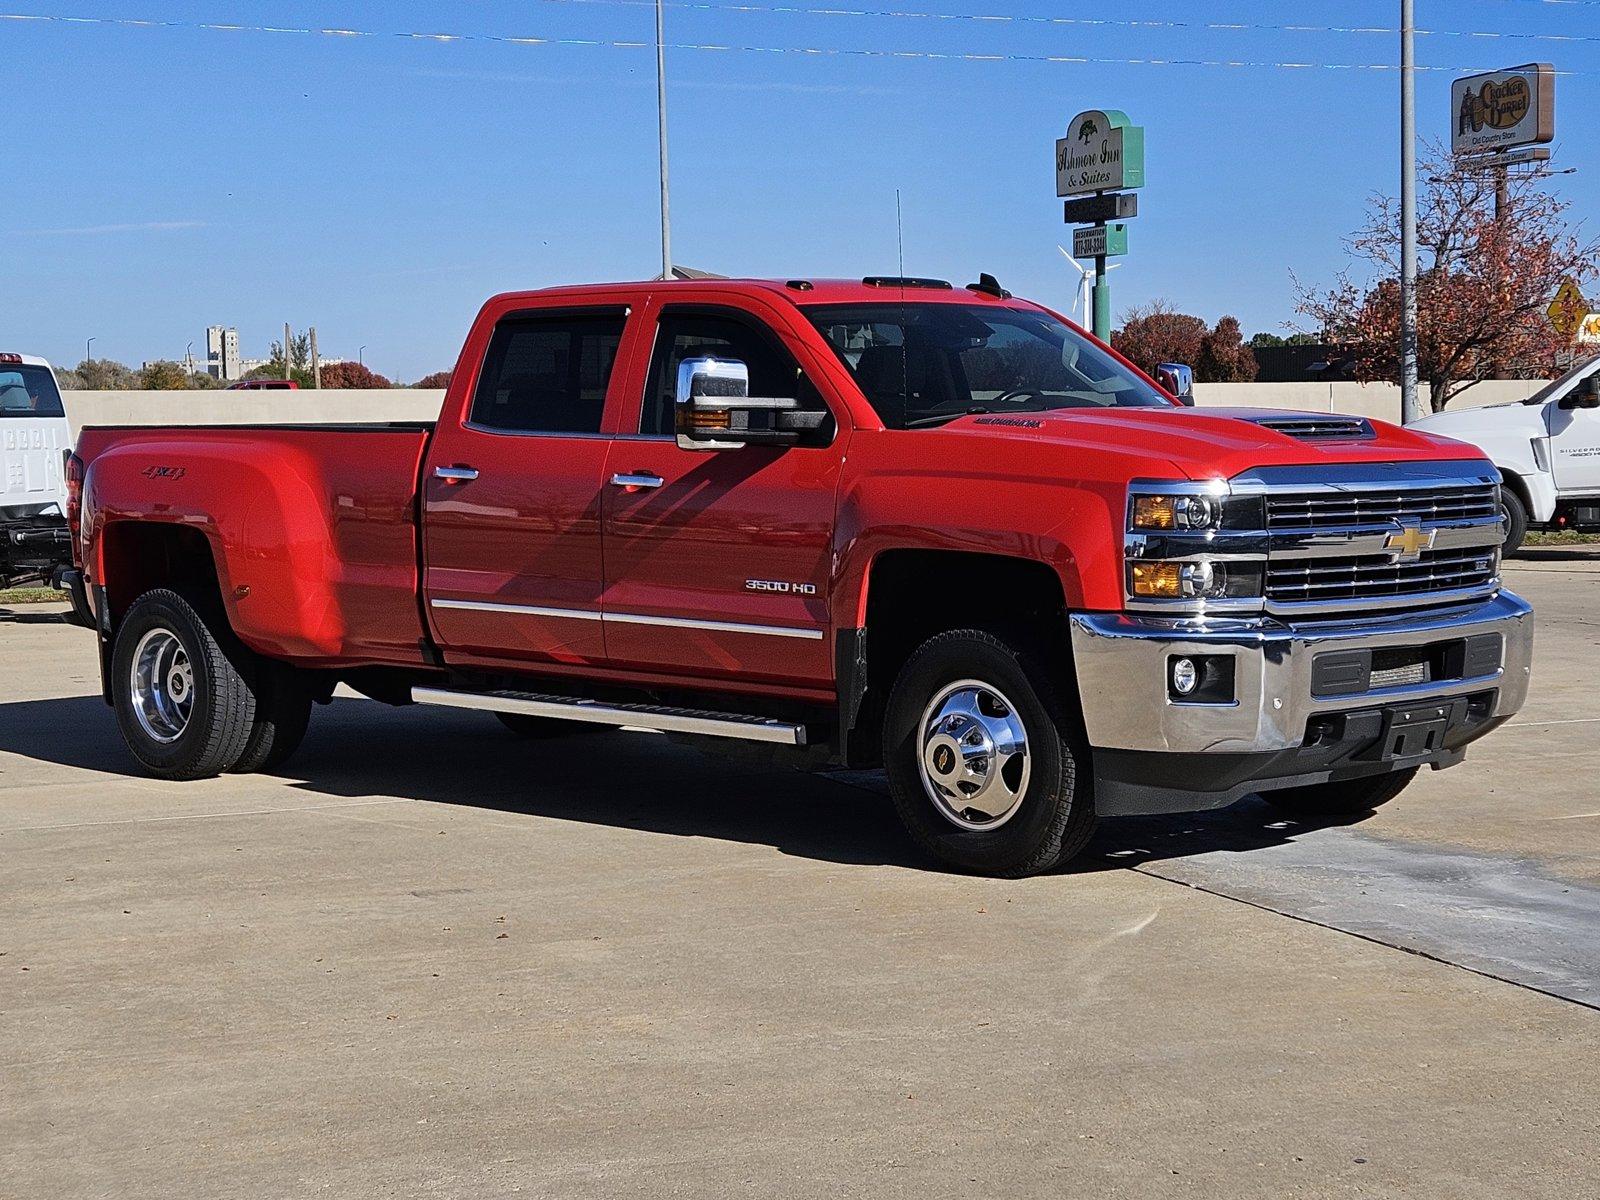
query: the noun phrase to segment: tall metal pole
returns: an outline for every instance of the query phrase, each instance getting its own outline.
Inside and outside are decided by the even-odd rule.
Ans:
[[[1401,346],[1402,422],[1408,424],[1423,417],[1418,394],[1418,328],[1417,284],[1418,280],[1415,59],[1415,25],[1414,0],[1402,0],[1401,39]]]
[[[292,361],[291,342],[291,330],[289,324],[285,322],[283,347],[284,357],[284,380],[292,379],[291,365]]]
[[[662,268],[662,279],[672,278],[672,261],[670,237],[668,150],[666,94],[664,54],[664,0],[656,0],[656,54],[658,85],[658,122]]]

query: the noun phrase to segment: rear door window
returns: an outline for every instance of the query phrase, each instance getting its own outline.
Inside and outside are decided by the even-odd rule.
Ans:
[[[516,433],[593,434],[601,431],[606,395],[626,320],[625,311],[610,313],[556,313],[514,316],[498,323],[490,343],[469,417],[472,426],[492,431]]]
[[[0,367],[0,418],[61,418],[65,416],[61,397],[51,372],[46,367],[22,365]]]

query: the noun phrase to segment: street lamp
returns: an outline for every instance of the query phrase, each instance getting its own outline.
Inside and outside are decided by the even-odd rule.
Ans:
[[[193,343],[191,340],[186,346],[185,365],[185,371],[189,374],[194,374],[193,365],[193,357],[192,353]]]
[[[364,367],[364,351],[367,346],[361,345],[358,351],[358,364]]]
[[[91,353],[92,342],[97,339],[93,337],[86,338],[86,344],[85,363],[92,362],[92,351]]]

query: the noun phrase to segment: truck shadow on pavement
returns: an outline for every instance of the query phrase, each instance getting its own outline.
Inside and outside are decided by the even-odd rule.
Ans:
[[[8,623],[19,624],[65,624],[65,615],[59,611],[54,609],[41,611],[28,608],[15,608],[0,606],[0,624]]]
[[[590,823],[657,834],[769,845],[787,855],[834,863],[942,871],[915,848],[901,826],[880,774],[815,775],[706,754],[655,735],[592,733],[539,741],[520,740],[487,714],[389,708],[370,701],[340,699],[315,711],[310,732],[300,752],[272,775],[290,787],[342,799],[396,797],[562,821]],[[1245,852],[1282,844],[1318,826],[1284,818],[1254,798],[1219,812],[1106,821],[1086,853],[1065,869],[1065,873],[1129,868],[1162,859],[1216,851]],[[121,740],[113,715],[96,694],[0,705],[0,751],[71,768],[142,779]]]

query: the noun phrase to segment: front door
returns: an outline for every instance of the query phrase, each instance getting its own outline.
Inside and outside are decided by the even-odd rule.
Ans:
[[[1545,415],[1550,436],[1552,468],[1557,488],[1564,497],[1590,495],[1600,495],[1600,408],[1564,408],[1556,401],[1547,402]],[[1569,397],[1584,386],[1584,381],[1579,381],[1568,394]]]
[[[829,620],[832,531],[843,456],[832,418],[809,445],[705,452],[679,449],[675,440],[674,393],[678,365],[685,357],[711,356],[742,361],[749,367],[751,396],[798,396],[803,404],[826,407],[783,342],[767,324],[741,310],[673,305],[661,310],[644,384],[638,437],[615,440],[607,467],[605,624],[608,652],[614,666],[681,674],[697,679],[758,678],[796,686],[827,687],[834,675]]]
[[[466,416],[438,429],[424,481],[425,596],[435,636],[450,661],[458,664],[599,663],[605,659],[601,606],[601,503],[609,437],[602,432],[607,398],[627,315],[616,310],[540,310],[511,314],[496,325]]]

